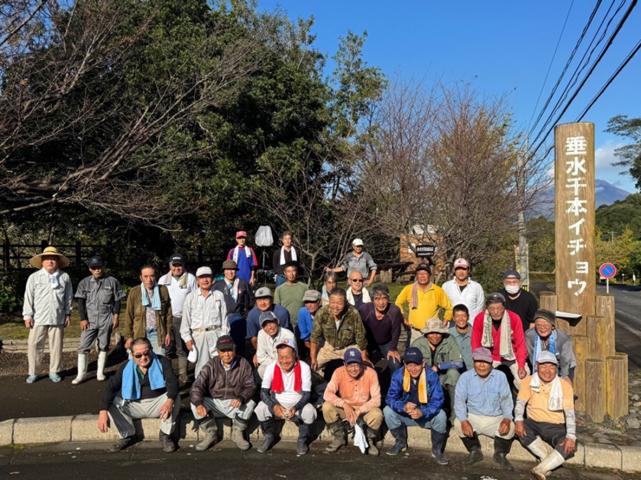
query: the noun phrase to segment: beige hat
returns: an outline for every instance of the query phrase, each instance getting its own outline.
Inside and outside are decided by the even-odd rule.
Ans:
[[[437,317],[435,317],[428,320],[426,325],[427,326],[420,330],[422,334],[437,333],[445,334],[449,334],[448,328],[444,326],[442,321]]]
[[[33,267],[38,268],[42,268],[42,256],[53,256],[58,257],[58,264],[60,268],[66,268],[70,263],[69,259],[61,253],[53,246],[47,246],[43,251],[43,252],[34,256],[30,259],[30,263]]]

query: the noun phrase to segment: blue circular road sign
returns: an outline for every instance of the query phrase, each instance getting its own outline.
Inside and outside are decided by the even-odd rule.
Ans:
[[[614,278],[616,276],[617,270],[614,264],[607,262],[602,264],[599,268],[599,273],[601,277],[608,279]]]

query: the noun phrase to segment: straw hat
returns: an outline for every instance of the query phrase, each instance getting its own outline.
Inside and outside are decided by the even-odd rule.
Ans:
[[[30,260],[30,265],[36,268],[42,268],[42,256],[53,256],[58,257],[58,264],[60,268],[66,268],[70,262],[68,258],[61,253],[53,246],[47,246],[43,251],[43,252],[34,256]]]

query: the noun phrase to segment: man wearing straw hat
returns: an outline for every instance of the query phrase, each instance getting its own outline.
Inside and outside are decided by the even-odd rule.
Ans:
[[[43,350],[45,337],[49,337],[50,364],[49,369],[49,377],[52,382],[56,383],[61,381],[59,374],[62,352],[64,328],[69,326],[73,295],[71,281],[69,275],[61,270],[69,265],[69,260],[53,246],[47,246],[43,252],[31,258],[30,264],[39,270],[29,276],[25,290],[23,310],[23,317],[26,328],[30,329],[28,340],[28,375],[26,382],[30,384],[36,381],[40,357]]]

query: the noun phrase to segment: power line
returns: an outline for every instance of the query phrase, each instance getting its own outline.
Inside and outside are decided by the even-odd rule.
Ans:
[[[589,17],[583,29],[581,34],[564,66],[564,67],[552,90],[548,96],[542,109],[533,125],[531,120],[534,116],[534,112],[538,106],[539,100],[545,84],[552,64],[552,59],[550,62],[544,83],[537,99],[535,107],[529,122],[528,123],[528,135],[532,132],[544,113],[553,97],[575,55],[587,32],[603,0],[598,0]],[[571,5],[563,27],[562,34],[565,27],[572,5]],[[561,38],[560,36],[554,53],[553,60]]]
[[[541,140],[531,152],[530,157],[534,157],[544,142],[547,137],[578,95],[591,75],[610,47],[631,13],[637,4],[637,0],[633,0],[608,40],[606,44],[595,61],[570,98],[561,112],[556,118]],[[540,135],[536,136],[538,140]]]

